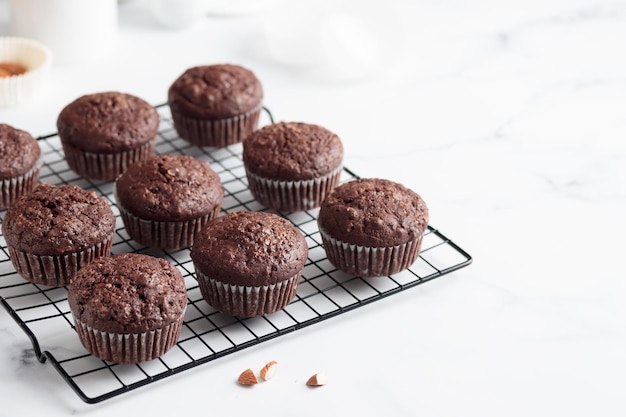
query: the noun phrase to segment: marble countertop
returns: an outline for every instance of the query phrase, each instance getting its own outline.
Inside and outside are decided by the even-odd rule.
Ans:
[[[362,177],[386,177],[411,187],[428,202],[432,224],[471,254],[474,262],[466,268],[372,304],[95,405],[84,404],[49,364],[39,364],[27,337],[5,311],[0,311],[0,415],[99,416],[155,410],[164,415],[319,415],[522,416],[623,416],[626,410],[623,398],[626,370],[626,283],[623,262],[626,188],[626,2],[617,0],[395,1],[385,2],[320,2],[327,15],[315,15],[291,3],[267,2],[264,9],[246,13],[212,12],[185,29],[164,28],[146,10],[145,0],[120,3],[117,48],[102,60],[69,66],[54,66],[42,95],[15,108],[0,108],[0,120],[39,135],[55,132],[55,120],[62,107],[82,94],[108,90],[126,91],[155,104],[165,103],[168,85],[184,70],[193,65],[222,62],[239,63],[254,70],[265,85],[265,103],[278,120],[304,121],[323,125],[341,135],[346,150],[345,165]],[[260,367],[271,359],[281,363],[275,379],[248,390],[237,385],[236,378],[243,369]],[[305,386],[306,379],[317,370],[329,374],[329,384],[316,390]],[[0,2],[0,34],[9,34],[7,0]],[[284,43],[285,31],[299,48]],[[288,7],[297,18],[284,19]]]

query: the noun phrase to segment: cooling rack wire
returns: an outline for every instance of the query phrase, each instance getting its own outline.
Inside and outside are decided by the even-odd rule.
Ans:
[[[429,225],[425,234],[419,259],[407,270],[393,276],[368,279],[351,276],[336,270],[326,258],[317,227],[317,210],[286,214],[269,210],[255,201],[248,188],[239,144],[224,149],[198,148],[179,138],[173,126],[169,109],[166,105],[157,106],[161,119],[155,153],[190,155],[208,162],[219,175],[225,190],[222,213],[244,210],[271,211],[289,219],[304,234],[309,246],[309,255],[295,299],[282,311],[262,317],[243,319],[228,316],[214,310],[203,300],[198,287],[188,249],[173,251],[149,249],[130,239],[123,227],[114,198],[112,182],[95,182],[80,177],[68,168],[57,134],[37,138],[45,157],[39,181],[54,184],[75,184],[101,195],[109,201],[116,216],[116,228],[112,253],[135,252],[162,257],[173,263],[183,274],[188,290],[188,305],[183,328],[177,344],[161,358],[137,365],[119,365],[103,361],[87,353],[78,340],[67,301],[67,289],[46,287],[27,282],[16,273],[10,261],[4,238],[0,233],[0,301],[8,313],[31,340],[34,352],[40,362],[49,362],[82,400],[87,403],[98,403],[236,352],[351,311],[467,266],[472,262],[471,256],[437,229]],[[358,178],[351,170],[343,168],[341,183]],[[271,114],[266,108],[267,117],[273,122]],[[1,222],[6,211],[0,211]]]

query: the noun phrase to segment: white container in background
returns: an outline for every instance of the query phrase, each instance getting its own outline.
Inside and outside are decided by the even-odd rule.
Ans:
[[[169,28],[176,29],[188,28],[192,26],[203,18],[206,12],[207,4],[207,0],[148,0],[148,7],[153,17],[162,25]]]
[[[11,35],[37,40],[50,48],[53,54],[53,64],[58,65],[72,65],[90,62],[106,57],[114,49],[117,39],[117,0],[10,0],[11,16]]]

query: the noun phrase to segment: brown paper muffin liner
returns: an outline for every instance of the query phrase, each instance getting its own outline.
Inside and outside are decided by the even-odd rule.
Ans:
[[[24,174],[17,177],[0,180],[0,210],[11,206],[19,197],[28,193],[34,189],[38,183],[41,168],[43,161],[41,157],[32,168]]]
[[[75,276],[78,270],[98,257],[109,256],[110,254],[114,234],[112,233],[107,239],[93,246],[78,252],[62,255],[38,255],[30,253],[8,246],[9,256],[13,265],[20,276],[33,283],[56,287],[68,285],[71,278]]]
[[[303,211],[319,207],[326,196],[330,191],[338,185],[342,169],[341,165],[330,173],[322,177],[309,180],[289,181],[284,181],[268,179],[257,175],[246,170],[246,174],[250,191],[258,202],[270,208],[280,211],[288,212]]]
[[[207,120],[188,117],[180,113],[173,110],[172,113],[173,124],[179,136],[190,143],[199,147],[226,147],[240,142],[247,136],[257,128],[262,106],[260,105],[246,113],[231,118],[215,120]]]
[[[195,237],[208,221],[216,217],[219,213],[221,205],[216,206],[213,211],[204,216],[198,218],[181,221],[175,221],[169,222],[143,219],[136,216],[130,212],[120,204],[117,205],[126,230],[131,238],[144,245],[151,248],[164,249],[180,249],[192,246],[194,241]]]
[[[417,259],[419,255],[423,234],[403,244],[385,247],[370,247],[351,244],[335,239],[324,230],[320,228],[323,246],[329,261],[338,269],[352,275],[364,277],[378,277],[391,275],[409,268]]]
[[[210,277],[199,271],[196,266],[196,274],[202,296],[207,303],[217,310],[229,315],[240,317],[256,317],[276,312],[284,308],[292,301],[296,294],[298,284],[301,276],[300,272],[292,277],[274,284],[262,286],[251,286],[231,285]]]
[[[134,364],[155,359],[163,355],[177,343],[183,323],[184,317],[184,312],[179,319],[162,328],[140,333],[123,334],[107,332],[96,329],[75,318],[75,326],[79,339],[85,348],[93,355],[103,360],[121,364]]]
[[[67,163],[73,171],[82,176],[93,180],[112,181],[124,172],[129,165],[135,162],[146,159],[154,154],[156,142],[156,136],[155,138],[136,148],[116,153],[98,153],[86,152],[75,147],[67,143],[62,142],[62,145]]]

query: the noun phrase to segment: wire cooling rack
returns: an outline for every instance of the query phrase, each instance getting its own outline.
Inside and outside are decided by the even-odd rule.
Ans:
[[[80,398],[87,403],[97,403],[244,349],[333,317],[413,287],[468,265],[473,261],[470,255],[430,225],[425,234],[419,259],[407,270],[393,276],[367,279],[348,275],[335,269],[326,258],[317,226],[317,210],[289,214],[279,213],[297,226],[306,238],[309,248],[309,257],[305,265],[295,299],[283,310],[273,314],[249,319],[236,318],[217,312],[203,300],[194,276],[194,269],[187,250],[170,251],[148,249],[130,238],[124,229],[113,197],[113,182],[95,182],[82,178],[70,170],[65,160],[57,134],[38,138],[45,158],[39,181],[54,184],[75,184],[101,195],[109,201],[117,219],[112,253],[137,252],[162,257],[176,265],[184,275],[188,291],[188,305],[182,330],[177,345],[160,358],[137,365],[119,365],[103,361],[87,353],[78,340],[67,301],[67,289],[42,286],[25,281],[17,274],[10,261],[4,238],[0,233],[0,302],[31,340],[34,352],[40,362],[49,361]],[[226,192],[221,213],[243,210],[270,211],[255,201],[248,188],[239,145],[221,149],[201,149],[182,140],[174,130],[168,106],[157,106],[161,117],[156,152],[189,155],[208,162],[219,175]],[[358,178],[349,169],[343,169],[341,182]],[[1,222],[6,211],[0,211]]]

